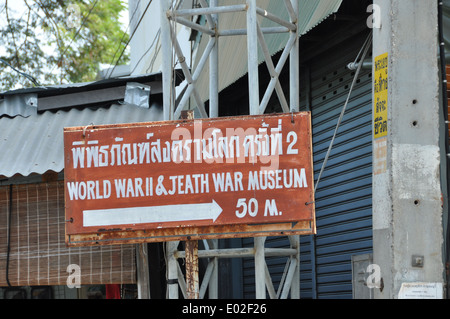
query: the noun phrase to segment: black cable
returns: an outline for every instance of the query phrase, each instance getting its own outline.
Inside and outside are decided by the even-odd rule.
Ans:
[[[6,269],[6,281],[8,285],[8,287],[12,287],[9,280],[9,273],[10,253],[10,239],[11,227],[12,207],[12,185],[10,185],[9,190],[9,209],[8,213],[9,215],[8,220],[7,239],[7,250]]]
[[[65,54],[75,39],[79,34],[81,30],[84,26],[93,10],[97,4],[99,0],[96,0],[90,9],[88,13],[84,18],[80,26],[71,40],[69,44],[70,45],[67,45],[64,51],[61,55],[59,62],[61,62],[65,55]],[[55,64],[52,69],[51,68],[50,74],[52,73],[57,64]]]
[[[139,26],[149,7],[152,2],[152,0],[147,4],[147,5],[137,24],[132,33],[125,46],[115,64],[110,73],[109,76],[105,76],[106,78],[110,78],[123,55],[130,42]]]
[[[159,29],[152,42],[150,46],[142,55],[135,65],[133,69],[130,73],[131,75],[135,71],[137,67],[140,63],[141,61],[145,56],[153,47],[156,42],[156,41],[160,35],[160,33],[161,29]]]

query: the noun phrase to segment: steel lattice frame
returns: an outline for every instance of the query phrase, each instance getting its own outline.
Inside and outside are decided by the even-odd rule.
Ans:
[[[162,70],[163,78],[163,104],[165,120],[175,120],[179,118],[188,100],[192,97],[202,117],[208,117],[205,107],[196,88],[196,83],[209,57],[209,118],[218,117],[219,113],[218,96],[218,44],[220,37],[226,36],[247,35],[249,94],[249,114],[254,115],[263,114],[274,89],[284,112],[299,112],[299,65],[298,14],[298,0],[284,0],[284,4],[289,15],[289,21],[284,20],[257,6],[257,0],[246,0],[243,4],[223,6],[218,6],[218,0],[199,0],[200,8],[182,10],[172,7],[172,0],[160,0],[161,13],[161,42],[163,58]],[[211,248],[199,253],[199,257],[211,258],[199,290],[198,296],[203,297],[209,284],[209,298],[218,298],[217,279],[218,257],[234,258],[255,256],[255,282],[256,299],[266,299],[266,287],[270,298],[287,298],[289,293],[291,298],[300,298],[300,245],[299,236],[289,236],[290,248],[280,249],[264,248],[266,237],[256,237],[254,249],[247,248],[218,250],[217,240],[205,241],[205,246]],[[177,39],[173,24],[178,23],[203,33],[203,36],[209,36],[209,41],[197,66],[193,73],[189,69]],[[168,276],[168,298],[178,299],[178,285],[184,293],[186,284],[176,259],[184,257],[183,253],[177,251],[178,242],[168,242],[166,247]],[[278,292],[275,292],[265,258],[265,256],[289,256]],[[277,64],[274,65],[263,34],[289,32],[289,38]],[[246,12],[247,29],[218,30],[219,14]],[[175,91],[173,85],[173,54],[176,54],[188,84],[187,88],[179,103],[175,105]],[[261,48],[271,79],[260,102],[259,89],[258,55],[253,52],[258,49],[258,44]],[[278,76],[289,57],[290,87],[289,103],[285,97]],[[258,15],[277,23],[276,27],[261,28],[257,20]],[[193,22],[188,18],[195,15],[205,15],[207,24],[203,26]]]

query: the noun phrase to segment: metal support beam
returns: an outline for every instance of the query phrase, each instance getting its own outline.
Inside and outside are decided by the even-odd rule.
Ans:
[[[249,104],[250,114],[253,115],[259,114],[259,89],[258,60],[258,56],[255,52],[258,48],[257,18],[257,11],[256,0],[247,0],[247,47],[248,71],[249,93]]]
[[[193,75],[189,78],[193,81],[190,83],[188,82],[189,85],[185,93],[182,98],[177,107],[174,115],[174,119],[178,119],[187,102],[195,88],[195,83],[200,75],[208,59],[208,57],[214,46],[216,41],[215,38],[211,38],[207,46]],[[204,111],[204,107],[202,103],[196,106],[201,110],[202,117],[207,117],[206,111]]]
[[[300,90],[299,83],[299,35],[297,29],[291,32],[295,35],[295,39],[289,56],[290,62],[290,100],[290,112],[298,112],[299,110],[300,99],[299,90]],[[285,1],[287,9],[290,14],[290,19],[291,23],[298,25],[298,1]]]
[[[219,52],[218,47],[219,49],[219,38],[217,34],[218,22],[218,14],[212,14],[211,19],[211,27],[214,31],[215,35],[215,39],[214,47],[212,48],[209,61],[210,61],[209,68],[210,66],[210,86],[209,115],[212,119],[219,116],[219,110],[218,106],[219,102],[219,72],[218,68],[219,64],[219,58],[218,56]],[[217,0],[210,0],[210,7],[214,9],[217,5]]]
[[[173,1],[161,0],[161,37],[164,60],[163,64],[164,120],[178,119],[191,96],[202,117],[207,117],[208,115],[195,87],[196,82],[209,59],[209,117],[219,117],[219,37],[224,36],[247,35],[249,94],[249,113],[253,115],[263,114],[274,89],[284,112],[297,112],[299,108],[299,87],[298,0],[285,0],[284,4],[289,15],[289,22],[257,7],[257,0],[246,0],[243,5],[218,6],[218,0],[210,0],[209,4],[204,0],[199,0],[201,8],[178,10],[169,6]],[[300,298],[300,251],[299,236],[289,236],[290,248],[264,248],[266,237],[254,237],[254,248],[219,249],[217,240],[204,241],[205,249],[196,251],[195,258],[208,258],[209,260],[201,285],[194,289],[196,297],[203,298],[208,287],[210,299],[218,298],[218,258],[234,258],[253,257],[255,261],[256,298],[266,298],[266,288],[270,298],[287,298],[289,294],[293,298]],[[210,38],[195,70],[189,70],[185,62],[184,55],[178,43],[175,30],[171,30],[170,20],[199,31]],[[168,298],[178,298],[178,288],[180,288],[185,298],[190,298],[192,290],[190,277],[185,281],[177,259],[186,257],[186,263],[191,257],[189,251],[177,251],[178,242],[167,243],[168,281]],[[173,102],[173,47],[185,76],[188,86],[176,109]],[[285,272],[279,290],[275,292],[265,258],[270,256],[288,256]],[[272,60],[264,36],[264,34],[290,32],[290,36],[276,66]],[[220,13],[246,12],[247,25],[245,29],[219,30]],[[259,93],[258,56],[258,43],[262,50],[271,78],[261,101]],[[289,57],[290,63],[290,97],[288,103],[278,77]],[[258,26],[258,17],[268,19],[280,25],[266,28]],[[200,26],[189,19],[196,15],[205,15],[208,24]]]
[[[165,0],[160,0],[160,12],[161,34],[161,48],[163,56],[166,57],[162,61],[163,104],[164,120],[173,120],[174,99],[173,80],[173,62],[172,58],[173,52],[171,43],[172,43],[170,28],[170,23],[167,17],[167,12],[169,11],[170,5],[169,1]]]
[[[238,5],[222,6],[218,7],[214,6],[200,8],[192,9],[176,10],[176,12],[174,13],[170,12],[167,14],[171,17],[178,16],[192,16],[209,14],[230,13],[244,11],[246,10],[246,5],[242,4],[243,5]]]
[[[211,249],[199,250],[198,254],[199,258],[243,258],[254,257],[255,252],[255,248],[231,248],[229,249]],[[296,248],[264,248],[264,255],[267,257],[275,257],[290,256],[297,255],[298,251]],[[175,258],[185,258],[186,256],[184,251],[175,251]]]
[[[210,264],[212,269],[210,280],[209,278],[209,298],[212,299],[217,299],[219,298],[218,291],[218,279],[219,259],[217,256],[213,256],[215,257],[210,258],[208,266],[208,268]],[[218,250],[218,241],[219,240],[216,239],[212,240],[208,240],[209,245],[207,245],[213,249]],[[206,278],[206,273],[205,276]]]
[[[256,299],[266,299],[266,266],[264,250],[264,244],[267,237],[254,237],[255,255],[255,277]]]
[[[215,275],[213,273],[217,271],[216,266],[214,262],[209,262],[200,288],[199,294],[199,298],[202,299],[204,298],[206,291],[207,288],[209,287],[210,290],[215,290],[214,288],[212,289],[211,286],[213,281],[212,277]],[[211,291],[208,298],[212,299],[216,299],[219,297],[211,297]]]
[[[280,101],[282,108],[284,112],[289,112],[289,107],[280,83],[278,78],[279,72],[278,74],[276,70],[271,57],[263,34],[261,28],[257,24],[258,30],[258,37],[265,59],[269,72],[275,86],[276,92]],[[265,109],[271,95],[272,95],[273,89],[268,88],[263,98],[259,111],[263,113]]]
[[[166,242],[166,249],[167,271],[167,295],[168,299],[178,299],[178,287],[179,283],[178,274],[178,265],[177,261],[175,257],[175,252],[177,251],[177,247],[180,242],[176,241],[174,242]]]
[[[296,260],[296,266],[291,282],[292,280],[290,292],[291,292],[291,299],[300,299],[300,245],[300,236],[289,236],[290,243],[292,248],[296,250],[296,253],[292,256],[290,257]]]
[[[247,35],[249,87],[249,102],[250,114],[263,114],[274,89],[275,89],[281,105],[284,112],[298,111],[299,105],[298,89],[299,91],[298,40],[297,20],[298,14],[298,2],[291,0],[286,0],[285,5],[290,17],[290,21],[285,21],[267,11],[257,7],[256,0],[246,0],[246,5],[218,6],[216,1],[212,1],[208,7],[205,0],[200,0],[202,8],[179,10],[168,8],[165,14],[167,18],[210,36],[210,40],[193,75],[189,74],[187,66],[182,64],[185,60],[175,36],[175,31],[169,32],[170,36],[162,36],[162,42],[170,40],[174,43],[175,50],[187,81],[188,87],[174,113],[173,119],[178,119],[187,102],[192,94],[202,117],[208,117],[195,87],[195,83],[203,70],[206,61],[209,57],[210,85],[209,107],[210,105],[209,117],[218,117],[218,81],[219,77],[218,62],[218,47],[219,37],[226,36]],[[264,39],[264,34],[290,32],[291,36],[276,67],[273,64]],[[247,23],[247,29],[218,30],[218,13],[241,12],[246,11]],[[272,78],[267,88],[263,99],[260,104],[259,97],[258,55],[251,53],[258,49],[258,42],[261,46]],[[283,92],[278,77],[288,57],[290,61],[290,100],[289,107]],[[208,27],[194,23],[182,17],[189,17],[205,13]],[[257,19],[258,15],[281,25],[265,28],[259,27]],[[171,47],[165,50],[171,53]],[[170,22],[166,25],[170,30]]]
[[[207,240],[211,244],[205,243],[205,250],[197,250],[197,258],[208,258],[209,262],[202,281],[199,291],[199,299],[204,298],[207,287],[209,287],[209,299],[218,299],[217,279],[218,258],[255,258],[255,262],[258,266],[257,272],[260,284],[259,291],[257,298],[265,298],[265,290],[267,289],[270,299],[281,298],[287,299],[289,292],[292,299],[299,299],[300,286],[299,279],[299,266],[300,260],[299,255],[300,251],[299,246],[299,236],[289,236],[291,248],[264,248],[266,237],[259,237],[255,238],[255,248],[243,248],[217,249],[217,240]],[[288,257],[285,269],[277,293],[275,291],[267,265],[265,261],[265,257]],[[177,262],[178,272],[178,284],[185,298],[189,298],[188,288],[189,284],[186,277],[186,281]],[[173,255],[174,259],[185,259],[186,265],[190,258],[187,249],[183,251],[173,250]]]

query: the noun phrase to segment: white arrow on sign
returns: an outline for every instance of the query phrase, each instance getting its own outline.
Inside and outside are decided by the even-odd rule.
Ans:
[[[201,220],[213,220],[214,223],[222,212],[222,208],[214,200],[210,203],[190,204],[171,205],[148,207],[119,208],[115,209],[83,210],[83,227],[106,226],[134,224],[153,223],[178,222]]]

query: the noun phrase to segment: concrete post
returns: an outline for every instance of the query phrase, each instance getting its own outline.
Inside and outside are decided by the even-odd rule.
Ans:
[[[374,0],[374,10],[380,10],[381,26],[373,30],[373,148],[373,230],[374,264],[379,266],[381,278],[375,278],[375,298],[398,299],[400,290],[404,293],[409,283],[433,283],[439,290],[444,280],[443,236],[439,136],[439,92],[438,45],[437,2],[430,0]],[[443,291],[438,291],[437,296],[441,295]]]

